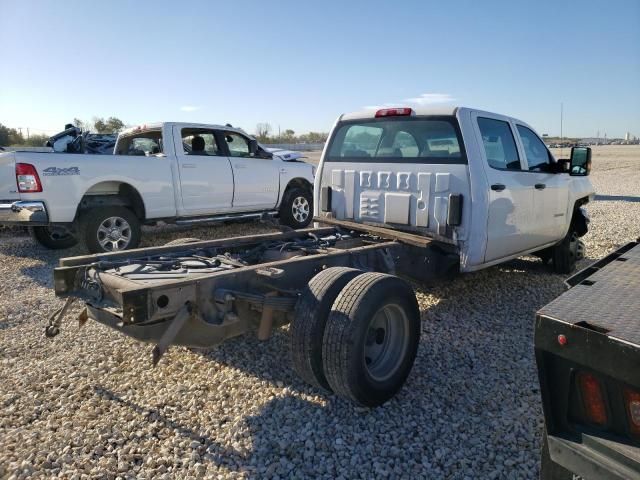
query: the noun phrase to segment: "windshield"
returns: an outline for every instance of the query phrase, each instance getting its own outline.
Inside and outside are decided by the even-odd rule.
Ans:
[[[337,128],[330,145],[327,161],[338,162],[354,161],[410,163],[466,163],[466,158],[460,146],[461,141],[455,117],[412,118],[397,117],[395,118],[367,119],[345,122]]]

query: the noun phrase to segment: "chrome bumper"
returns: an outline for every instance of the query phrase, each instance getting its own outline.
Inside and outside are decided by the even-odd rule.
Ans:
[[[9,203],[0,201],[0,224],[19,224],[42,225],[48,224],[48,215],[44,203],[39,201],[14,201]]]

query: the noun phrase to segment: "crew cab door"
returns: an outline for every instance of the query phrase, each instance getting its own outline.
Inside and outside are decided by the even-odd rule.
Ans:
[[[234,181],[230,162],[218,141],[214,130],[202,128],[182,128],[175,125],[174,134],[182,201],[183,213],[187,215],[202,215],[227,211],[231,209],[234,189]]]
[[[568,209],[569,187],[569,175],[565,173],[555,173],[552,169],[553,158],[544,143],[531,128],[520,123],[516,123],[517,130],[529,173],[534,180],[534,209],[536,229],[536,236],[540,245],[560,240],[566,233],[572,211]]]
[[[489,194],[488,216],[486,232],[487,237],[484,262],[489,262],[514,255],[539,245],[540,240],[537,235],[538,227],[535,223],[534,196],[534,188],[535,180],[526,169],[526,165],[520,155],[516,141],[515,127],[507,117],[480,112],[473,115],[478,142],[482,147],[483,165],[488,182]]]
[[[221,130],[219,135],[224,145],[233,173],[235,188],[233,199],[233,209],[251,210],[256,209],[272,209],[276,206],[279,192],[280,170],[283,166],[282,162],[271,158],[259,158],[251,155],[249,147],[249,138],[237,132]]]

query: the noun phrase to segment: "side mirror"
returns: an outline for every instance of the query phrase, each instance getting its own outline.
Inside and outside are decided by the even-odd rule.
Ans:
[[[586,176],[590,174],[591,166],[591,148],[587,147],[572,147],[570,161],[570,175],[575,176]]]
[[[260,147],[256,139],[250,139],[249,142],[249,149],[250,155],[254,157],[268,159],[270,159],[274,156],[269,152],[267,152]]]
[[[258,154],[259,149],[257,140],[253,139],[250,139],[249,142],[248,147],[249,145],[249,152],[252,156],[256,156],[257,152]]]

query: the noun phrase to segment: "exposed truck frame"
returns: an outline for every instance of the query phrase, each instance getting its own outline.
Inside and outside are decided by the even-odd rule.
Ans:
[[[640,479],[640,240],[625,245],[568,279],[566,283],[570,289],[538,312],[535,325],[535,348],[546,427],[542,456],[541,477],[546,480],[583,479]]]
[[[51,316],[47,336],[57,335],[63,317],[73,300],[82,299],[87,305],[80,318],[81,326],[89,317],[138,340],[154,343],[153,362],[157,363],[170,344],[202,348],[215,346],[227,339],[255,329],[260,339],[267,340],[273,327],[292,322],[294,330],[296,317],[302,315],[306,329],[308,313],[297,311],[319,273],[336,271],[336,275],[380,272],[423,281],[456,273],[459,263],[454,247],[421,236],[384,228],[334,220],[324,220],[334,225],[310,229],[208,241],[200,241],[127,251],[62,259],[54,274],[56,295],[69,299],[64,307]],[[409,367],[398,372],[400,384],[391,389],[393,394],[402,384],[413,362],[413,343],[417,349],[419,333],[419,313],[417,308],[405,314],[405,327],[416,331],[408,336],[410,345],[399,344],[398,362],[409,361]],[[389,398],[386,394],[374,400],[346,394],[355,403],[374,405]],[[329,310],[322,302],[332,304],[337,295],[337,290],[325,300],[312,293],[316,308]],[[322,348],[322,331],[319,338],[305,338],[309,349]],[[385,327],[373,325],[373,329],[378,335],[378,345],[385,346]],[[322,374],[320,379],[304,378],[315,384],[328,387]],[[314,363],[304,352],[298,363]],[[294,357],[294,367],[305,378],[305,367],[297,368]],[[410,301],[416,302],[409,285]],[[318,318],[323,327],[328,318]]]

